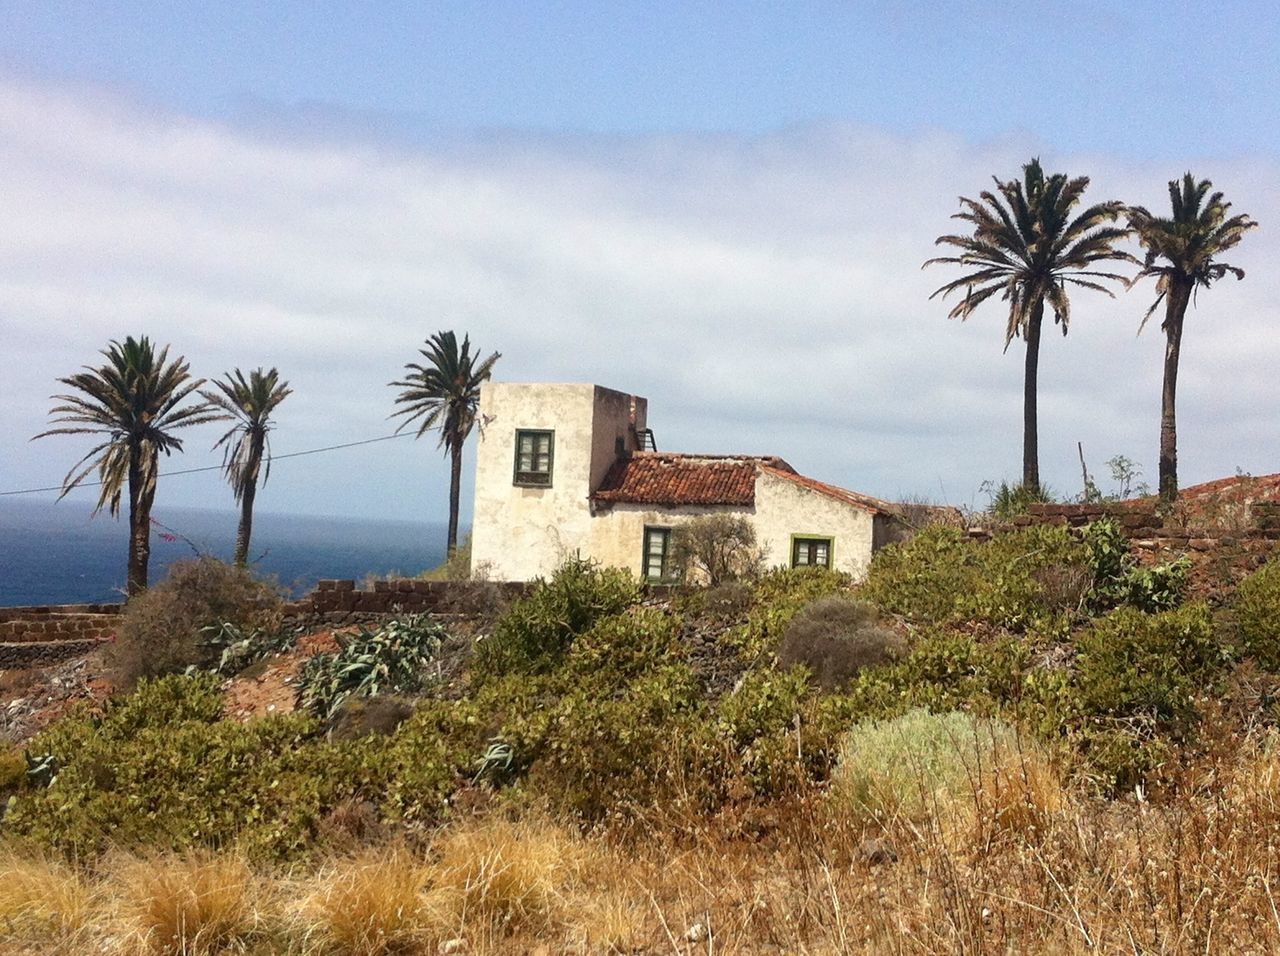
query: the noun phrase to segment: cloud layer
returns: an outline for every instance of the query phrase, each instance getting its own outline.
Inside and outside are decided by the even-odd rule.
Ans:
[[[144,333],[171,344],[202,376],[261,365],[277,365],[296,391],[281,409],[275,449],[285,452],[388,434],[393,380],[427,335],[444,327],[468,332],[481,349],[502,351],[498,378],[596,382],[647,396],[659,447],[672,450],[775,453],[816,477],[883,496],[915,495],[981,505],[980,482],[1019,474],[1022,358],[1019,344],[1001,355],[1003,317],[994,301],[966,324],[946,321],[946,307],[927,295],[953,273],[919,269],[963,194],[973,194],[1040,151],[1048,168],[1092,175],[1091,196],[1166,206],[1165,181],[1181,172],[1106,156],[1058,156],[1033,141],[972,145],[951,135],[893,136],[840,124],[791,129],[763,137],[491,137],[429,148],[225,126],[153,110],[98,92],[0,78],[0,336],[8,360],[0,395],[0,489],[54,484],[78,456],[74,439],[26,440],[44,427],[55,379],[91,362],[109,339]],[[1262,223],[1231,259],[1250,274],[1204,293],[1186,331],[1180,391],[1180,448],[1184,484],[1236,471],[1280,471],[1280,439],[1271,426],[1280,364],[1277,162],[1186,160]],[[1076,296],[1070,336],[1045,335],[1041,367],[1041,469],[1059,493],[1079,486],[1078,440],[1100,479],[1112,454],[1136,458],[1154,480],[1162,345],[1158,327],[1134,336],[1153,290],[1141,287],[1112,301],[1088,292]],[[280,463],[259,500],[263,510],[437,519],[444,511],[448,466],[429,441],[404,440]],[[160,503],[232,507],[215,475],[163,481]],[[211,427],[193,432],[174,468],[213,464]]]

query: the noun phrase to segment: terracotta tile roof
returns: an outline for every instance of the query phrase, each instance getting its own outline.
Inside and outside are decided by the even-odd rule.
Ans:
[[[836,500],[868,511],[895,514],[898,510],[888,503],[881,500],[836,486],[827,484],[797,473],[793,469],[781,470],[765,464],[761,466],[764,471],[815,492]]]
[[[753,506],[755,498],[755,485],[758,468],[767,466],[781,474],[793,473],[791,466],[781,459],[734,456],[692,455],[655,452],[636,452],[629,458],[615,462],[591,498],[600,503],[630,503],[668,506],[691,505],[718,505]]]

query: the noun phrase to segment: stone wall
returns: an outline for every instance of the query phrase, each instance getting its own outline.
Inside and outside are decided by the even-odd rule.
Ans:
[[[371,590],[359,589],[353,580],[320,580],[313,591],[285,608],[287,616],[302,623],[345,623],[366,621],[401,612],[471,615],[480,613],[526,593],[530,585],[515,582],[426,581],[406,579],[374,582]]]
[[[1030,506],[1028,513],[1013,519],[1012,526],[1023,526],[1048,524],[1078,528],[1104,517],[1114,518],[1124,530],[1134,554],[1146,564],[1174,560],[1184,555],[1192,561],[1191,584],[1192,592],[1221,596],[1223,586],[1231,587],[1266,561],[1275,551],[1280,539],[1280,502],[1256,502],[1251,505],[1246,519],[1237,527],[1181,526],[1162,520],[1156,509],[1129,502],[1100,504],[1043,504]],[[971,530],[973,536],[986,537],[999,532],[998,528]]]
[[[57,663],[84,654],[114,635],[121,609],[119,604],[79,604],[0,608],[0,668],[27,667]]]

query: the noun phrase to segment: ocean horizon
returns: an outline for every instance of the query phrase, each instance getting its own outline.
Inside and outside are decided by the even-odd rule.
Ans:
[[[122,600],[126,581],[128,528],[126,518],[114,519],[104,512],[93,517],[91,505],[79,501],[18,498],[0,500],[0,606],[115,602]],[[255,574],[275,579],[289,593],[298,595],[313,587],[317,579],[416,574],[439,565],[445,558],[446,523],[294,515],[256,512],[249,561]],[[154,509],[150,583],[162,581],[170,563],[207,554],[229,561],[234,551],[239,511],[167,507]]]

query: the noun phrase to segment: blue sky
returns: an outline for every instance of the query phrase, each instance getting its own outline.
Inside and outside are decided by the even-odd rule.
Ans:
[[[815,477],[885,497],[911,495],[982,505],[981,482],[1018,476],[1022,355],[1001,353],[1004,317],[994,305],[961,326],[928,294],[951,274],[919,270],[958,203],[1038,155],[1050,169],[1092,176],[1089,200],[1115,198],[1163,209],[1167,181],[1191,167],[1262,223],[1231,258],[1249,274],[1204,294],[1185,335],[1180,398],[1183,483],[1234,473],[1280,471],[1280,437],[1273,428],[1280,346],[1280,129],[1280,17],[1268,3],[386,4],[10,2],[0,7],[0,328],[12,369],[0,385],[0,489],[55,484],[81,452],[74,439],[27,440],[43,428],[55,379],[92,360],[109,339],[145,333],[169,343],[206,377],[236,366],[277,365],[296,391],[280,412],[279,453],[387,434],[392,381],[429,333],[451,327],[502,353],[498,378],[595,382],[645,395],[663,449],[779,454]],[[1161,346],[1157,330],[1134,336],[1152,293],[1143,287],[1117,297],[1077,296],[1070,337],[1046,336],[1041,356],[1041,469],[1061,494],[1078,489],[1077,440],[1105,486],[1105,459],[1123,453],[1154,475]],[[435,519],[442,515],[448,468],[432,442],[405,441],[280,463],[258,501],[264,511]],[[215,474],[162,481],[159,505],[234,507]],[[212,425],[170,468],[214,464]]]
[[[764,133],[794,124],[841,120],[897,131],[949,130],[976,141],[1028,134],[1063,151],[1105,150],[1145,159],[1240,154],[1276,146],[1280,71],[1275,68],[1280,19],[1272,3],[1087,2],[677,3],[486,3],[142,2],[107,4],[8,2],[0,13],[0,56],[13,69],[119,87],[181,111],[239,121],[276,117],[286,122],[306,113],[375,124],[416,138],[484,129],[603,133],[702,132]]]

